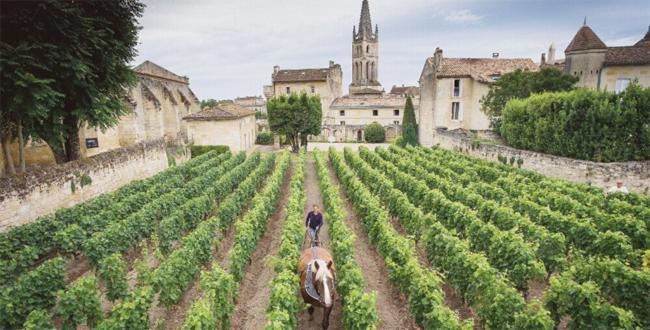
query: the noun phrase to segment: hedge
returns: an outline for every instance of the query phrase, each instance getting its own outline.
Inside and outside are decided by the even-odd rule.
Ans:
[[[259,133],[256,139],[256,144],[263,145],[272,145],[273,143],[273,136],[271,132],[262,132],[260,133]]]
[[[224,153],[229,151],[229,146],[223,145],[194,145],[190,147],[191,154],[191,158],[194,158],[211,151],[214,150],[219,154]]]
[[[385,130],[383,126],[376,122],[374,122],[365,127],[364,133],[366,142],[371,143],[381,143],[385,142]]]
[[[513,147],[573,158],[603,162],[643,160],[650,160],[650,88],[644,88],[632,83],[624,92],[617,94],[606,91],[598,91],[583,89],[567,92],[538,94],[522,100],[512,100],[508,102],[502,114],[502,125],[499,131],[507,144]]]

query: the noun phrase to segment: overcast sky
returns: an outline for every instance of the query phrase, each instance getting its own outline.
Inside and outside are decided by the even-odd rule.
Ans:
[[[147,6],[142,18],[137,57],[133,65],[149,60],[190,79],[190,87],[200,99],[222,99],[262,94],[262,85],[270,83],[272,68],[276,64],[283,68],[309,68],[326,67],[331,59],[342,65],[345,94],[350,80],[352,26],[358,24],[362,0],[144,0]],[[608,46],[631,45],[643,37],[650,23],[650,1],[646,0],[434,0],[369,0],[372,22],[379,25],[379,80],[388,91],[392,85],[416,84],[425,59],[439,46],[443,49],[444,57],[490,57],[493,52],[499,52],[502,57],[528,57],[537,62],[553,41],[556,45],[558,58],[564,58],[563,51],[581,25],[586,15],[588,24]]]

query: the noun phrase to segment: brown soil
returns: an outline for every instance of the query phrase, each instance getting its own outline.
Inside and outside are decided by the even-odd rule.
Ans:
[[[231,327],[234,329],[263,329],[266,323],[266,309],[268,305],[271,292],[270,283],[275,276],[275,272],[267,263],[269,257],[277,254],[281,241],[281,235],[286,214],[285,206],[289,197],[290,191],[290,183],[293,172],[293,167],[290,167],[284,180],[279,201],[276,210],[267,223],[267,228],[257,245],[256,250],[251,258],[251,262],[248,266],[240,287],[239,299],[232,320]]]
[[[308,157],[305,163],[305,180],[306,196],[305,215],[309,212],[314,204],[322,207],[323,203],[318,181],[315,166],[314,160]],[[313,318],[310,319],[310,315],[306,309],[301,312],[298,317],[298,329],[311,329],[318,330],[322,329],[323,308],[314,308]],[[335,301],[329,319],[329,329],[343,329],[342,318],[342,309],[340,295]],[[328,222],[325,218],[324,224],[319,233],[319,239],[324,248],[329,249],[330,243]]]
[[[342,186],[340,186],[341,196],[347,215],[347,219],[346,224],[349,226],[356,236],[354,247],[355,260],[363,272],[367,291],[374,291],[377,295],[377,310],[380,321],[379,329],[420,329],[408,309],[408,304],[406,298],[389,280],[387,268],[383,259],[373,247],[370,243],[362,225],[356,213],[348,200],[346,195]],[[338,179],[330,168],[330,178],[334,184],[339,185]]]
[[[529,285],[528,294],[526,298],[527,302],[529,303],[532,301],[536,300],[541,301],[546,290],[549,284],[542,280],[540,281],[529,281]]]

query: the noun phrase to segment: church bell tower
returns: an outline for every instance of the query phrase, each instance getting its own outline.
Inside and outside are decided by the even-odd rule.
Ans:
[[[352,81],[349,87],[349,94],[379,94],[383,93],[383,89],[378,80],[378,28],[375,24],[374,32],[372,27],[368,0],[363,0],[358,29],[358,31],[356,25],[353,29],[352,54]]]

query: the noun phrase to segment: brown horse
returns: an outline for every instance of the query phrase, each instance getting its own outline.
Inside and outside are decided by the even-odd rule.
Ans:
[[[310,305],[308,309],[310,316],[312,320],[315,306],[324,308],[322,324],[323,329],[327,329],[329,325],[329,316],[332,310],[333,302],[335,295],[335,281],[336,277],[335,268],[331,254],[326,250],[320,247],[315,246],[307,249],[302,252],[299,263],[298,268],[300,274],[301,294],[305,302]]]

